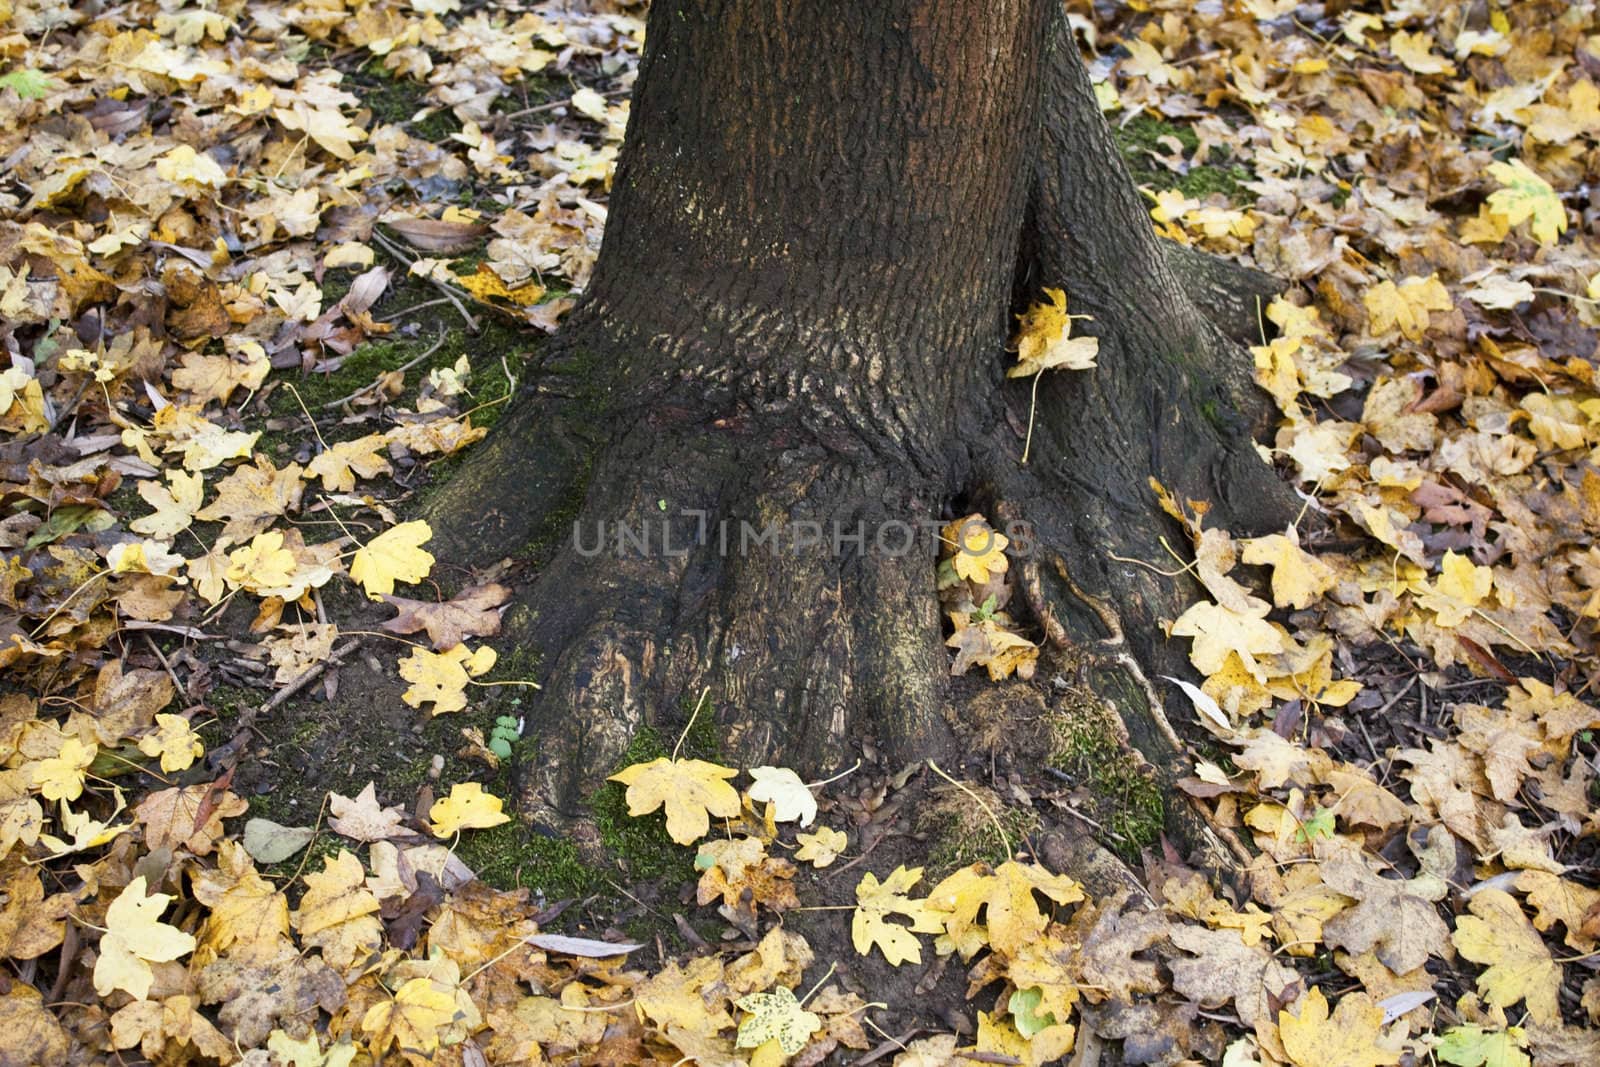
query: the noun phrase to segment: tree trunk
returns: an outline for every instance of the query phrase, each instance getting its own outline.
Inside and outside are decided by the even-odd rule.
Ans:
[[[1288,522],[1290,496],[1252,449],[1261,404],[1235,336],[1245,328],[1223,266],[1179,276],[1151,224],[1120,162],[1057,4],[1044,0],[887,0],[869,3],[655,3],[597,272],[584,301],[553,343],[544,392],[524,403],[437,501],[435,526],[456,559],[496,557],[544,532],[557,542],[508,621],[509,638],[539,653],[543,688],[529,723],[541,746],[524,786],[524,809],[542,818],[573,812],[644,721],[678,725],[705,686],[731,758],[820,770],[841,762],[858,734],[904,758],[942,754],[963,714],[949,687],[935,588],[936,543],[924,535],[909,552],[879,551],[876,532],[982,509],[1033,523],[1041,541],[1027,570],[1040,623],[1083,670],[1104,673],[1135,738],[1159,765],[1180,761],[1138,663],[1171,669],[1156,623],[1180,610],[1188,591],[1114,556],[1162,561],[1149,476],[1264,529]],[[1032,464],[1019,464],[1029,385],[1004,380],[1013,299],[1037,298],[1041,286],[1062,286],[1103,343],[1099,369],[1042,381]],[[578,544],[546,516],[569,518],[576,506]],[[775,545],[745,534],[777,525],[786,532]],[[791,534],[815,529],[822,543],[796,547]],[[1120,624],[1124,646],[1102,644]],[[618,525],[634,533],[618,552]]]

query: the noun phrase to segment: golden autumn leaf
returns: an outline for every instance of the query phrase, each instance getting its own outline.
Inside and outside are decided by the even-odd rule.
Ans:
[[[484,791],[480,782],[466,782],[453,785],[449,795],[436,801],[429,810],[430,828],[438,838],[448,838],[464,829],[493,827],[509,821],[509,816],[504,815],[502,799]]]
[[[391,527],[358,549],[350,565],[350,576],[362,585],[369,598],[375,600],[393,592],[396,582],[417,582],[426,577],[432,568],[434,557],[420,547],[432,537],[432,529],[426,521],[413,520]]]
[[[697,759],[671,759],[659,757],[646,763],[631,765],[607,778],[625,785],[630,816],[637,817],[665,807],[667,834],[678,844],[688,845],[697,841],[709,831],[711,817],[730,818],[738,816],[741,810],[740,794],[726,781],[738,776],[738,771]]]
[[[146,878],[142,874],[132,880],[111,904],[106,913],[106,931],[100,941],[100,953],[94,968],[94,987],[103,997],[120,988],[141,1001],[148,993],[154,976],[149,964],[174,960],[192,951],[197,943],[191,935],[158,920],[174,898],[168,894],[146,894]]]
[[[467,705],[464,689],[472,678],[482,675],[493,667],[497,658],[495,650],[485,645],[472,652],[462,643],[440,654],[421,648],[413,648],[407,659],[400,661],[399,674],[412,685],[402,694],[402,699],[411,707],[420,707],[425,703],[432,702],[431,715],[437,715],[463,710]]]
[[[1560,1022],[1558,995],[1562,979],[1561,969],[1515,899],[1501,889],[1485,889],[1474,896],[1469,903],[1471,914],[1458,918],[1452,939],[1457,950],[1467,959],[1487,966],[1476,982],[1479,992],[1489,1004],[1506,1010],[1519,1001],[1524,1001],[1530,1018],[1543,1025]]]
[[[1279,1028],[1284,1047],[1295,1067],[1374,1067],[1400,1063],[1400,1052],[1380,1046],[1384,1013],[1365,993],[1349,993],[1342,997],[1330,1018],[1328,1004],[1320,988],[1313,986],[1302,1000],[1297,1014],[1286,1008],[1278,1013]]]
[[[901,864],[882,882],[870,871],[865,873],[855,889],[857,905],[852,917],[852,943],[859,954],[868,955],[876,946],[891,965],[898,966],[906,962],[921,963],[921,947],[917,933],[941,933],[944,929],[944,916],[933,909],[927,899],[913,899],[907,894],[921,878],[922,868],[907,868]],[[911,921],[907,925],[890,921],[891,916],[900,916]]]

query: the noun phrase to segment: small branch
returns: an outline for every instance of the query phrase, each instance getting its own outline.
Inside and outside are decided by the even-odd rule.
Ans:
[[[334,410],[378,388],[382,380],[381,378],[345,396],[328,402],[321,406],[321,410]],[[446,331],[441,327],[438,338],[426,351],[395,369],[402,374],[431,357],[443,344],[447,335]]]
[[[428,275],[421,275],[426,281],[440,291],[458,311],[467,325],[469,332],[475,335],[480,332],[481,327],[477,319],[469,313],[460,299],[448,285]],[[408,274],[417,261],[410,258],[400,249],[398,245],[375,228],[371,235],[388,253],[407,266]]]

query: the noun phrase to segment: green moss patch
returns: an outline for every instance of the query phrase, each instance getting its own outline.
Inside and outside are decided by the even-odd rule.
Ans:
[[[1156,841],[1164,825],[1165,811],[1162,787],[1146,765],[1126,746],[1116,725],[1115,712],[1091,693],[1076,690],[1054,704],[1047,719],[1051,747],[1047,762],[1081,787],[1080,806],[1087,806],[1086,814],[1104,827],[1110,839],[1106,844],[1127,859],[1135,859],[1142,848]]]

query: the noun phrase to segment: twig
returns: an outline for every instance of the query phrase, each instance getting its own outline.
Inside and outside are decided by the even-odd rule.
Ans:
[[[350,402],[379,387],[383,379],[380,378],[345,396],[323,404],[321,410],[332,410]],[[395,371],[403,373],[431,357],[443,344],[448,333],[441,327],[438,338],[426,351],[395,369]]]
[[[276,693],[256,710],[246,709],[241,716],[241,727],[253,725],[254,719],[275,709],[305,688],[331,666],[338,666],[341,660],[352,653],[361,643],[360,639],[352,639],[330,652],[326,659],[312,665]]]
[[[448,285],[429,275],[421,276],[443,294],[462,316],[467,325],[469,332],[475,335],[480,332],[481,327],[477,319],[472,316],[458,297]],[[391,255],[407,266],[408,270],[417,262],[410,258],[392,241],[377,230],[373,230],[371,235]]]

